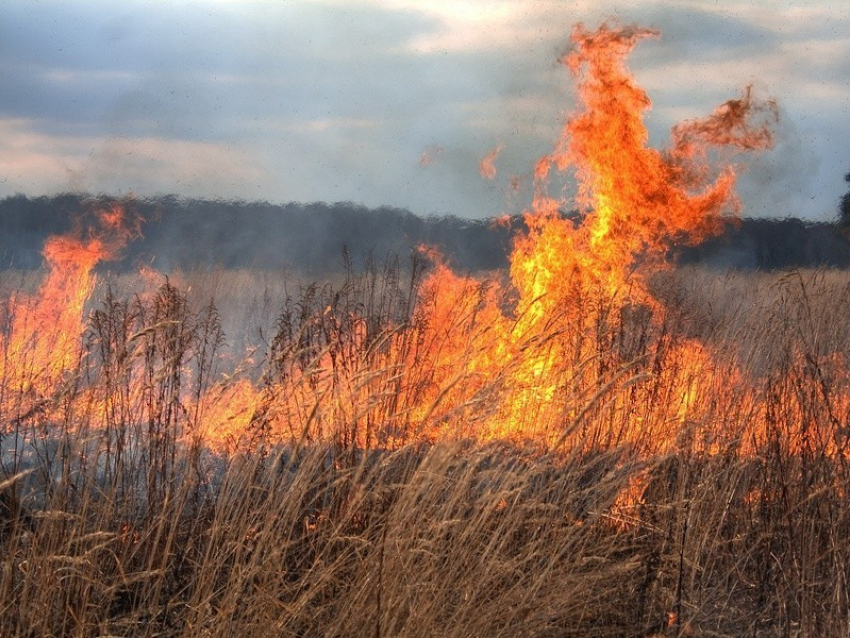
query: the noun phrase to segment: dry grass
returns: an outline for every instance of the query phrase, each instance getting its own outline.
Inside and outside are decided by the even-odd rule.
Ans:
[[[3,384],[0,402],[4,475],[0,476],[0,635],[22,636],[840,636],[850,628],[850,496],[846,449],[850,391],[842,363],[850,354],[850,324],[843,318],[850,290],[846,273],[725,275],[691,269],[659,274],[652,287],[667,309],[650,326],[621,311],[595,339],[610,363],[576,400],[584,403],[580,443],[552,450],[540,441],[482,442],[464,438],[397,436],[428,370],[410,370],[405,385],[379,346],[390,325],[409,320],[408,354],[420,346],[410,308],[417,281],[392,268],[330,286],[299,287],[270,276],[228,272],[182,275],[149,296],[132,294],[134,281],[119,281],[100,293],[84,339],[86,355],[50,396],[33,398]],[[204,417],[186,398],[205,392],[244,357],[244,345],[259,335],[261,347],[248,373],[269,388],[251,446],[229,456],[214,454],[193,436]],[[375,375],[334,395],[311,393],[309,370],[330,350],[341,367],[368,362]],[[712,349],[711,374],[693,376],[687,410],[676,403],[685,364],[679,346],[694,341]],[[294,437],[282,443],[262,438],[280,393],[306,401],[292,417]],[[627,386],[607,383],[631,360],[645,361],[647,380]],[[474,404],[452,414],[428,414],[428,419],[486,419],[486,395],[479,393]],[[313,432],[318,403],[333,399],[339,421]],[[366,341],[347,339],[342,308],[365,321]],[[373,438],[352,430],[352,423],[371,423]],[[673,428],[677,435],[663,447],[656,439]],[[376,433],[390,421],[395,435],[381,438]]]

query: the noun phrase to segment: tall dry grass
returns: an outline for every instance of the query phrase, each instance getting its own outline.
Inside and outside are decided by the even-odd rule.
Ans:
[[[841,636],[850,631],[850,509],[846,452],[850,397],[845,363],[850,342],[844,315],[850,283],[846,273],[718,274],[692,269],[662,273],[651,283],[660,308],[610,308],[587,336],[598,356],[567,384],[571,433],[567,439],[479,441],[468,435],[490,415],[500,384],[481,384],[461,410],[416,413],[427,422],[414,423],[412,407],[435,380],[427,362],[415,301],[420,272],[391,265],[327,284],[301,287],[242,273],[182,274],[141,293],[131,281],[107,281],[93,304],[81,345],[80,361],[48,395],[36,396],[1,380],[2,474],[0,478],[0,636]],[[242,374],[263,388],[247,436],[226,454],[210,451],[202,436],[206,407],[191,398],[205,396],[219,384],[237,383]],[[331,365],[348,384],[314,385],[318,360]],[[269,435],[283,422],[289,437]]]

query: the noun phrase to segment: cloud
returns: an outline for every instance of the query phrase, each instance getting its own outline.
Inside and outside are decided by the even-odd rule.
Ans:
[[[32,194],[50,193],[69,190],[88,192],[136,193],[140,195],[150,195],[178,192],[191,196],[230,197],[241,194],[245,197],[257,196],[252,191],[259,182],[268,182],[268,176],[255,165],[248,153],[225,146],[201,142],[151,138],[114,138],[55,136],[38,132],[31,121],[20,119],[1,119],[0,124],[0,175],[5,176],[0,185],[0,193],[6,195],[20,192]]]
[[[704,115],[754,79],[763,95],[776,95],[800,135],[794,154],[819,185],[833,179],[813,158],[829,156],[829,163],[850,167],[850,152],[832,141],[846,136],[850,42],[850,9],[820,0],[799,4],[698,0],[644,0],[628,5],[612,0],[303,0],[296,2],[224,1],[189,3],[94,0],[74,3],[45,0],[38,3],[3,3],[0,7],[1,141],[0,180],[33,193],[64,188],[75,181],[92,190],[147,190],[188,194],[225,194],[283,200],[352,200],[371,205],[391,204],[423,213],[438,212],[477,216],[501,213],[510,175],[528,172],[537,158],[550,150],[562,122],[575,107],[572,79],[557,60],[568,45],[570,27],[580,20],[592,26],[617,13],[623,23],[635,22],[661,29],[663,38],[639,45],[629,63],[655,104],[648,117],[653,142],[663,143],[670,126],[679,119]],[[495,182],[481,184],[477,161],[498,143],[505,145]],[[771,163],[766,163],[759,187],[780,193],[787,171],[770,180]],[[431,145],[445,149],[426,171],[417,166],[423,150]],[[831,192],[826,186],[819,205],[824,209],[845,185],[839,176]]]

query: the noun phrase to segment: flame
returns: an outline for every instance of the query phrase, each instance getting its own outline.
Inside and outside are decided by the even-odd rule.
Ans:
[[[0,367],[0,377],[6,387],[20,388],[41,396],[49,392],[62,374],[71,369],[80,354],[80,337],[83,327],[83,313],[85,305],[94,290],[96,279],[93,269],[99,262],[112,259],[136,233],[137,227],[125,223],[125,214],[122,206],[115,205],[94,212],[95,226],[87,229],[79,228],[67,236],[53,236],[46,241],[43,251],[47,272],[46,277],[34,296],[18,295],[11,300],[6,329],[0,340],[0,351],[4,352]]]
[[[419,166],[425,168],[431,166],[437,159],[443,151],[442,147],[434,145],[430,145],[424,149],[421,154],[418,162]]]
[[[495,179],[497,172],[495,165],[495,161],[504,148],[502,144],[499,144],[488,153],[481,161],[479,165],[479,171],[483,179],[491,180]]]
[[[671,147],[662,152],[647,146],[648,134],[642,118],[652,103],[624,66],[625,58],[641,39],[660,35],[655,31],[633,27],[614,28],[606,24],[591,33],[579,24],[572,33],[573,50],[562,61],[578,79],[578,95],[585,109],[568,120],[554,152],[539,161],[534,172],[539,186],[533,209],[529,214],[530,235],[518,243],[513,260],[514,282],[533,299],[544,287],[552,298],[552,282],[576,274],[585,286],[599,286],[611,294],[622,290],[638,256],[645,260],[662,256],[672,242],[696,243],[721,231],[728,217],[740,211],[734,194],[735,174],[731,165],[712,170],[707,160],[710,147],[732,147],[749,150],[764,150],[773,143],[768,122],[758,116],[777,117],[774,102],[756,103],[749,87],[741,99],[727,102],[707,118],[674,126]],[[579,186],[576,204],[584,219],[578,228],[558,217],[564,204],[545,195],[546,179],[554,168],[561,171],[574,167]],[[542,269],[545,282],[538,281]]]
[[[469,350],[468,341],[457,339],[440,350],[446,361],[471,360],[470,367],[491,378],[508,375],[500,413],[487,430],[492,434],[547,435],[551,428],[561,429],[580,414],[580,408],[553,409],[553,402],[566,400],[566,388],[596,383],[585,375],[600,343],[586,338],[587,346],[568,341],[599,330],[606,312],[632,304],[658,305],[644,287],[637,263],[645,270],[658,265],[672,242],[696,243],[722,230],[727,219],[740,209],[734,193],[735,173],[731,165],[711,168],[709,148],[764,149],[771,145],[769,122],[777,116],[774,102],[756,103],[749,87],[741,98],[722,105],[710,117],[674,126],[670,148],[662,152],[647,146],[648,134],[642,118],[652,103],[625,68],[625,58],[639,41],[659,33],[636,27],[616,27],[605,24],[592,33],[579,24],[572,32],[573,50],[562,60],[578,80],[578,93],[583,109],[568,120],[553,152],[539,160],[534,171],[536,186],[533,207],[524,214],[528,232],[515,239],[510,272],[516,307],[511,315],[502,315],[493,301],[486,312],[493,337]],[[552,172],[573,170],[578,183],[578,218],[565,215],[569,202],[548,195],[547,189]],[[446,305],[456,304],[457,277],[444,268],[436,268],[427,289],[444,291]],[[574,398],[579,403],[589,398],[583,394]]]
[[[263,381],[236,374],[209,379],[181,359],[164,357],[157,348],[191,343],[181,327],[186,315],[178,305],[148,325],[142,311],[127,321],[137,331],[126,338],[119,365],[142,367],[124,372],[135,388],[124,411],[154,425],[161,418],[186,424],[184,433],[226,453],[254,444],[259,436],[269,441],[337,438],[350,445],[392,445],[412,438],[461,437],[535,439],[549,446],[611,444],[641,441],[661,453],[712,419],[702,408],[700,380],[717,377],[717,361],[699,343],[683,340],[668,348],[656,325],[665,308],[648,291],[645,274],[661,266],[668,247],[677,242],[694,243],[720,232],[740,208],[734,192],[736,174],[725,153],[768,149],[777,106],[756,100],[749,88],[706,118],[675,125],[667,150],[650,149],[643,119],[652,102],[626,69],[625,59],[639,41],[659,35],[653,30],[604,24],[595,32],[576,25],[571,36],[573,48],[563,61],[577,81],[580,110],[567,120],[552,152],[538,161],[534,169],[534,200],[524,215],[527,232],[515,237],[507,279],[479,280],[458,275],[436,254],[408,319],[377,327],[352,310],[324,302],[307,322],[271,346]],[[48,274],[36,297],[13,299],[10,327],[2,342],[4,388],[31,384],[39,396],[47,396],[81,356],[80,337],[84,307],[94,288],[93,266],[113,256],[133,234],[118,206],[99,212],[100,231],[49,239],[44,251]],[[573,175],[578,187],[575,201],[551,195],[551,178]],[[87,396],[102,423],[112,420],[111,398],[94,393]],[[482,177],[493,179],[499,145],[480,163]],[[167,383],[156,398],[145,394],[153,383]],[[428,148],[419,163],[428,165],[440,149]],[[605,424],[628,423],[618,432]]]

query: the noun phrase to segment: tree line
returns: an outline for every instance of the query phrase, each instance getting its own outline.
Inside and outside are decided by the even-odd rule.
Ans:
[[[525,228],[520,215],[499,223],[450,217],[420,217],[406,210],[391,207],[369,208],[348,202],[275,204],[263,202],[187,199],[168,196],[151,199],[94,198],[77,194],[63,194],[49,197],[13,196],[0,200],[0,268],[37,268],[42,265],[41,248],[47,236],[70,232],[97,207],[121,202],[131,217],[140,221],[140,236],[129,244],[120,261],[109,267],[115,269],[134,269],[144,264],[166,272],[175,268],[210,267],[269,269],[286,269],[318,276],[365,264],[366,260],[413,253],[421,246],[436,247],[457,271],[472,273],[506,267],[513,234]],[[680,263],[742,269],[777,269],[799,267],[850,267],[850,245],[842,215],[836,223],[806,222],[799,219],[745,219],[730,225],[725,233],[696,246],[671,246],[671,257]],[[850,196],[843,204],[850,209]]]

